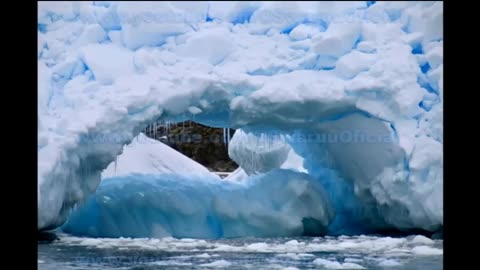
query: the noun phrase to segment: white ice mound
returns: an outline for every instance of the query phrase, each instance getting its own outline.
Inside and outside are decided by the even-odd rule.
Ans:
[[[219,181],[213,177],[183,176],[175,174],[165,174],[149,175],[135,174],[107,179],[102,182],[96,192],[87,202],[72,213],[68,221],[63,227],[64,231],[72,234],[96,237],[160,237],[171,236],[175,237],[212,238],[250,236],[268,237],[273,236],[292,236],[306,234],[324,234],[333,215],[333,210],[329,203],[328,197],[318,183],[308,175],[287,170],[277,169],[266,174],[258,175],[240,183],[231,181]]]
[[[179,174],[189,176],[219,177],[216,174],[212,173],[202,165],[175,150],[163,143],[150,138],[141,133],[128,145],[124,146],[122,154],[117,157],[115,161],[110,164],[102,173],[102,179],[113,177],[125,176],[133,173],[154,174]]]
[[[54,228],[64,223],[72,207],[95,191],[101,179],[101,173],[148,124],[156,120],[180,121],[191,119],[211,126],[240,128],[258,135],[273,129],[293,139],[288,143],[303,160],[303,167],[311,176],[320,181],[330,195],[337,214],[331,226],[340,230],[353,220],[370,227],[437,230],[443,222],[443,2],[377,2],[372,5],[365,2],[269,2],[241,3],[211,2],[146,2],[142,3],[120,2],[64,2],[60,3],[40,2],[38,13],[38,228],[42,230]],[[325,143],[312,143],[308,134],[313,134]]]

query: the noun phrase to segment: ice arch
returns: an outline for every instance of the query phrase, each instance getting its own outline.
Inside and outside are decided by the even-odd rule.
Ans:
[[[38,97],[39,118],[38,129],[38,229],[56,228],[64,222],[72,206],[94,191],[100,180],[100,173],[145,126],[155,120],[181,121],[188,118],[211,126],[240,128],[258,135],[273,130],[293,137],[289,144],[305,161],[305,168],[318,179],[338,179],[322,182],[331,195],[335,195],[334,204],[365,205],[365,209],[346,207],[344,217],[360,219],[377,226],[434,230],[443,224],[443,155],[442,151],[443,63],[442,3],[378,3],[368,6],[363,1],[331,7],[321,6],[328,4],[262,3],[255,5],[217,6],[213,3],[195,3],[195,16],[186,16],[185,6],[169,3],[133,6],[129,3],[107,3],[100,5],[87,3],[39,4],[38,51],[39,82]],[[303,137],[309,134],[331,134],[342,133],[353,128],[363,134],[387,135],[394,138],[387,142],[336,143],[315,145],[302,143]],[[161,22],[141,20],[151,16],[152,12],[174,14],[175,20],[167,16]],[[287,16],[299,21],[272,21],[271,14],[276,18]]]

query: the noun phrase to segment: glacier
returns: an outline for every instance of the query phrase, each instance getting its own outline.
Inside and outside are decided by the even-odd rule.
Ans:
[[[318,212],[330,203],[335,217],[323,219],[330,232],[394,229],[402,230],[417,229],[435,231],[443,226],[443,2],[437,2],[276,2],[101,2],[39,2],[38,15],[38,230],[50,230],[63,225],[76,205],[90,202],[89,196],[102,191],[113,192],[101,187],[102,173],[149,124],[160,121],[178,122],[192,120],[209,126],[241,130],[247,136],[233,135],[228,154],[242,163],[238,184],[255,180],[273,187],[300,178],[324,190]],[[190,185],[189,193],[198,195],[211,189],[228,189],[235,181],[218,181],[213,184]],[[240,142],[278,136],[285,146],[276,144],[256,149]],[[160,193],[162,185],[148,182],[145,178],[122,175],[118,179],[134,186],[134,179]],[[151,175],[168,189],[170,181],[183,179],[179,173],[166,177]],[[298,156],[303,163],[280,169],[289,159],[288,154]],[[248,192],[268,192],[268,188],[261,186]]]

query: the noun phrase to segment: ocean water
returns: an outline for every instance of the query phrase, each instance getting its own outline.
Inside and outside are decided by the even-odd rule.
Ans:
[[[158,239],[136,238],[91,238],[75,237],[62,234],[57,241],[38,245],[38,269],[47,270],[72,269],[150,269],[283,269],[287,270],[304,269],[391,269],[414,270],[432,270],[443,269],[443,240],[432,240],[423,236],[393,237],[365,236],[275,238],[246,238],[211,240],[166,238]]]

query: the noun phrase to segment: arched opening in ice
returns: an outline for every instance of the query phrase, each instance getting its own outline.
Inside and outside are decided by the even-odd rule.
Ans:
[[[187,237],[286,236],[299,235],[348,234],[366,233],[382,230],[398,230],[421,229],[434,231],[439,228],[438,219],[417,211],[424,198],[416,194],[408,180],[410,171],[404,150],[399,147],[395,128],[391,123],[361,111],[336,110],[322,119],[312,119],[305,123],[268,119],[270,125],[246,124],[234,135],[229,145],[229,153],[247,175],[242,185],[202,176],[198,178],[179,175],[132,175],[107,180],[79,211],[75,212],[64,228],[68,232],[83,235],[103,237],[109,236],[156,237],[164,236]],[[99,161],[108,165],[105,155],[110,150],[123,144],[115,134],[111,134],[114,140],[104,139],[98,142],[98,137],[91,136],[79,144],[76,153],[90,153],[83,157],[79,155],[79,168],[73,173],[86,180],[81,187],[73,187],[74,191],[91,192],[94,185],[98,185]],[[191,118],[202,123],[219,127],[227,126],[222,111],[212,114],[189,116],[185,114],[175,117],[161,118],[173,122]],[[303,159],[300,164],[284,166],[292,151]],[[70,212],[64,201],[59,218],[66,217]],[[66,193],[65,198],[70,199],[73,204],[80,201],[70,193]]]
[[[337,6],[331,3],[314,8],[305,4],[281,3],[233,6],[216,9],[214,4],[198,3],[195,18],[185,16],[184,5],[168,4],[154,5],[112,4],[107,10],[85,4],[41,5],[39,10],[38,83],[38,230],[46,230],[60,226],[67,218],[71,208],[96,190],[103,170],[121,153],[123,145],[130,143],[152,121],[181,121],[189,119],[220,128],[234,127],[259,138],[274,131],[288,138],[288,144],[303,160],[303,167],[326,191],[336,212],[328,230],[340,232],[359,228],[400,229],[418,228],[433,231],[443,224],[443,155],[442,151],[443,91],[443,3],[378,3],[370,6],[360,2]],[[269,173],[282,159],[259,159],[244,172]],[[134,24],[152,12],[160,14],[173,14],[183,22],[164,21],[165,16],[159,16],[162,22]],[[287,12],[294,22],[272,22],[270,16]],[[240,147],[233,153],[241,161],[250,148]],[[322,143],[307,141],[311,136]]]

